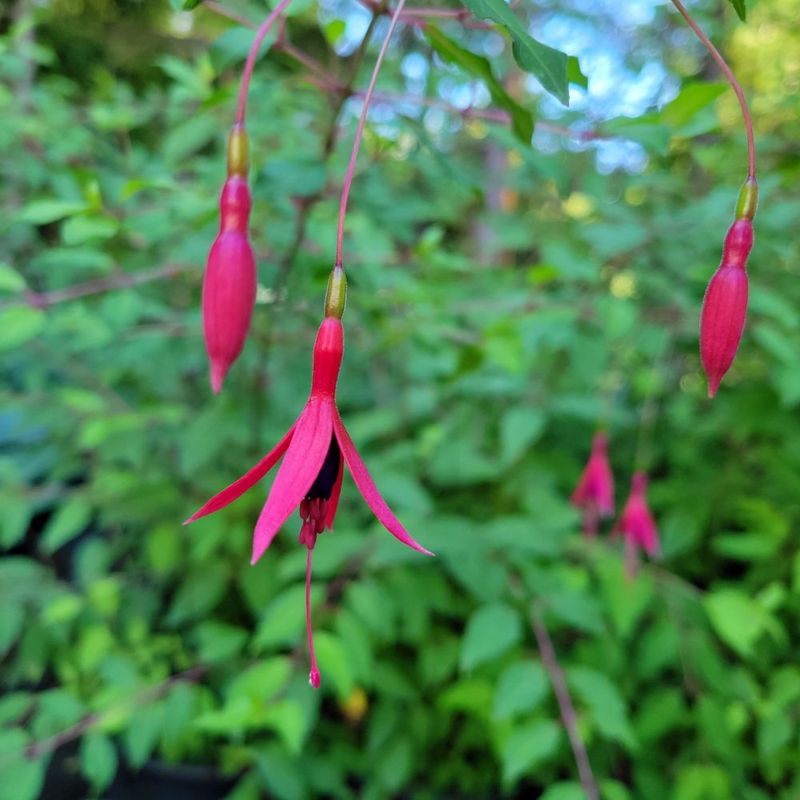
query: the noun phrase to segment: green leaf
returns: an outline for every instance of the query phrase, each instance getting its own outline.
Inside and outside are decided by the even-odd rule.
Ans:
[[[759,605],[744,593],[731,589],[724,589],[708,595],[705,599],[705,607],[716,633],[731,647],[743,657],[753,656],[756,642],[769,626],[769,617]]]
[[[135,769],[141,768],[151,756],[161,734],[164,718],[164,706],[160,703],[149,703],[134,712],[129,719],[122,738],[127,759]]]
[[[27,285],[25,280],[11,265],[0,262],[0,292],[17,293],[24,291]]]
[[[708,106],[724,93],[729,86],[725,83],[692,82],[683,86],[678,96],[662,109],[659,116],[664,123],[673,127],[679,127],[685,124],[700,111]]]
[[[336,636],[325,631],[316,635],[315,640],[315,647],[322,679],[322,685],[326,686],[326,681],[332,685],[338,697],[345,698],[349,696],[355,687],[355,678],[352,665],[342,641]]]
[[[588,90],[589,81],[588,77],[582,70],[578,58],[574,56],[568,56],[567,71],[569,82]]]
[[[24,749],[30,742],[30,737],[18,727],[10,730],[0,730],[0,800],[35,800],[40,794],[44,778],[44,759],[31,760],[24,757]]]
[[[61,229],[62,238],[65,244],[70,246],[79,245],[89,242],[106,240],[116,235],[119,230],[119,222],[111,217],[79,215],[66,220]]]
[[[215,620],[207,620],[200,623],[194,631],[198,642],[199,656],[201,663],[225,662],[235,657],[242,649],[248,637],[248,632],[240,628]]]
[[[596,670],[586,667],[574,667],[568,670],[568,681],[575,693],[589,707],[595,727],[606,737],[620,742],[630,748],[635,747],[636,740],[628,719],[625,704],[617,688],[607,676]]]
[[[0,312],[0,352],[16,348],[37,336],[44,326],[45,316],[42,310],[21,306],[6,308]]]
[[[542,720],[530,723],[521,728],[514,730],[506,742],[502,750],[502,759],[503,781],[507,784],[512,784],[528,771],[554,754],[558,747],[561,736],[560,726],[552,720]]]
[[[52,516],[43,532],[41,541],[43,549],[48,553],[52,553],[77,536],[85,530],[91,518],[91,506],[81,495],[72,495]]]
[[[542,411],[526,406],[522,406],[512,409],[503,416],[500,429],[501,457],[503,464],[510,464],[517,460],[527,449],[534,442],[540,437],[545,425],[545,417]]]
[[[543,88],[565,105],[569,104],[568,58],[566,54],[543,44],[531,37],[523,24],[503,0],[463,0],[465,5],[479,18],[492,20],[503,26],[512,38],[512,52],[519,66],[533,75],[539,80]]]
[[[547,674],[542,665],[536,661],[529,660],[517,662],[509,666],[500,676],[494,698],[492,713],[494,719],[503,720],[535,709],[547,696],[549,689],[549,682]]]
[[[297,641],[300,637],[305,624],[305,610],[304,605],[305,587],[301,585],[294,585],[275,597],[264,610],[261,622],[254,637],[252,645],[256,653],[280,645],[288,645]],[[312,590],[312,606],[321,596],[319,587],[314,586]]]
[[[649,151],[659,155],[664,155],[668,152],[671,136],[669,127],[661,122],[659,115],[652,114],[642,116],[637,118],[623,117],[614,118],[603,123],[602,129],[605,134],[627,138],[639,143]]]
[[[469,670],[504,653],[520,641],[522,634],[522,624],[518,612],[507,605],[500,603],[493,603],[480,608],[470,617],[462,642],[460,665],[463,670]]]
[[[289,699],[284,699],[273,703],[266,709],[265,722],[279,734],[289,752],[294,755],[300,754],[306,729],[305,713],[303,707],[297,700]]]
[[[539,800],[585,800],[586,795],[581,786],[575,782],[559,782],[550,785],[544,793],[540,796]],[[604,795],[603,800],[607,800]]]
[[[180,586],[174,599],[169,613],[167,617],[167,622],[172,625],[177,625],[191,619],[197,619],[203,617],[215,607],[224,593],[228,578],[226,566],[220,563],[209,562],[202,568],[190,574]]]
[[[12,646],[15,642],[21,631],[24,620],[24,609],[20,606],[15,604],[13,605],[4,605],[2,614],[0,614],[0,658],[2,658]]]
[[[65,217],[69,217],[87,210],[86,202],[53,199],[33,201],[22,208],[16,217],[18,221],[30,223],[36,225],[42,225],[56,221]]]
[[[30,502],[23,493],[10,490],[0,493],[0,505],[4,509],[0,519],[0,549],[11,549],[26,535],[33,511]]]
[[[174,11],[192,10],[201,4],[204,0],[170,0],[170,4]]]
[[[89,781],[96,790],[101,790],[107,787],[113,779],[117,769],[117,752],[111,739],[103,733],[96,731],[91,731],[82,739],[80,751],[80,764],[81,772]]]
[[[735,10],[741,21],[746,21],[746,0],[729,0],[729,1]]]
[[[514,101],[494,75],[490,61],[473,53],[446,36],[435,26],[429,25],[424,28],[426,37],[439,56],[445,61],[459,66],[469,73],[483,80],[495,104],[510,113],[512,121],[512,128],[515,134],[524,144],[530,145],[534,124],[532,113]]]

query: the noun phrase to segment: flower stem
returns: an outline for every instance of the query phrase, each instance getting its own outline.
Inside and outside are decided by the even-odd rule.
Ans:
[[[316,659],[313,641],[313,631],[311,617],[311,610],[310,597],[312,564],[313,548],[309,547],[307,555],[305,593],[306,623],[310,662],[309,682],[313,688],[318,689],[320,685],[321,678]]]
[[[748,151],[748,178],[756,178],[756,159],[752,116],[743,90],[733,72],[721,54],[693,18],[680,0],[672,0],[673,4],[725,75],[735,93],[740,105],[746,131]]]
[[[373,95],[378,74],[381,67],[392,36],[405,4],[405,0],[399,0],[398,5],[394,8],[388,29],[375,63],[369,84],[364,99],[353,143],[352,150],[343,185],[339,211],[336,250],[335,267],[343,267],[343,248],[344,226],[348,198],[354,175],[355,166],[363,134],[369,107]]]
[[[248,91],[255,64],[262,42],[276,20],[292,0],[282,0],[270,13],[258,29],[254,40],[247,57],[241,80],[237,105],[235,121],[237,125],[243,125],[245,117]]]

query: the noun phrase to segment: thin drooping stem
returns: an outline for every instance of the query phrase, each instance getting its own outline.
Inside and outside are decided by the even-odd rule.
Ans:
[[[353,179],[359,149],[362,139],[368,111],[375,87],[376,81],[392,36],[406,1],[400,0],[393,12],[387,32],[376,60],[368,87],[364,99],[353,143],[352,150],[343,185],[339,211],[337,236],[335,267],[343,267],[343,247],[344,227],[348,198]]]
[[[259,28],[249,52],[242,75],[240,86],[235,119],[237,125],[243,125],[245,117],[247,98],[252,75],[259,51],[264,39],[274,23],[292,0],[282,0],[267,17]]]
[[[305,598],[306,622],[310,664],[309,682],[315,688],[319,688],[320,682],[320,674],[316,659],[313,641],[313,630],[311,618],[311,604],[310,599],[313,548],[308,548],[306,569]]]
[[[725,75],[735,93],[740,105],[746,131],[748,152],[748,178],[756,178],[756,164],[755,147],[752,116],[743,90],[736,77],[724,58],[693,18],[680,0],[672,0],[673,4]]]
[[[561,718],[567,733],[578,771],[580,783],[588,800],[599,800],[599,792],[584,743],[577,728],[577,717],[566,682],[563,671],[558,661],[554,647],[542,615],[538,607],[535,604],[532,613],[532,625],[543,663],[551,681],[559,708]]]

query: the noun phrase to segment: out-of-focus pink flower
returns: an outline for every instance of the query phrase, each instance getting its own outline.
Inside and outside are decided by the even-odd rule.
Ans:
[[[614,480],[607,453],[608,437],[605,433],[596,433],[593,439],[591,454],[577,485],[570,499],[571,504],[583,511],[583,529],[586,534],[592,536],[597,535],[599,518],[610,517],[614,514]]]
[[[649,478],[642,472],[635,472],[632,478],[630,493],[623,509],[621,516],[615,526],[614,531],[623,535],[625,543],[625,555],[626,571],[632,579],[638,570],[639,552],[641,548],[651,557],[656,557],[660,551],[660,544],[656,525],[647,503],[646,494]]]
[[[748,279],[746,271],[746,262],[753,243],[753,225],[751,219],[736,219],[726,235],[721,263],[707,287],[702,308],[700,328],[700,349],[702,362],[708,381],[709,398],[715,395],[722,379],[732,364],[739,346],[745,322],[748,299]]]
[[[284,457],[257,522],[254,533],[252,559],[253,564],[262,556],[292,512],[298,508],[302,522],[299,541],[308,548],[306,579],[306,608],[311,665],[310,682],[317,689],[320,678],[314,654],[310,615],[311,556],[318,534],[333,527],[340,494],[345,465],[366,503],[385,528],[402,543],[426,555],[433,555],[409,535],[390,509],[376,487],[340,417],[335,400],[335,391],[343,354],[342,302],[331,306],[340,313],[326,316],[318,331],[314,347],[311,391],[308,401],[298,418],[275,448],[243,476],[212,498],[187,520],[187,524],[228,505],[257,483]]]
[[[247,136],[242,126],[236,126],[232,131],[228,147],[228,176],[220,195],[220,230],[209,252],[203,284],[202,307],[205,342],[210,364],[211,385],[214,392],[220,393],[225,375],[243,348],[249,329],[256,295],[257,281],[256,264],[248,233],[251,199],[246,177],[248,169],[247,150]]]

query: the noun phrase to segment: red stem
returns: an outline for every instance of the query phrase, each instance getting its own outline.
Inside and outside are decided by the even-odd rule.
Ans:
[[[262,42],[276,20],[292,0],[282,0],[267,17],[259,28],[249,52],[242,75],[240,86],[235,119],[237,125],[244,125],[248,90],[255,64]]]
[[[336,250],[335,266],[343,267],[343,259],[342,255],[343,247],[344,225],[348,199],[353,177],[359,149],[363,135],[369,106],[373,95],[378,74],[381,67],[392,36],[404,6],[406,0],[400,0],[393,12],[387,32],[376,60],[368,87],[366,92],[353,143],[352,150],[343,185],[339,211]]]
[[[588,800],[599,800],[599,791],[584,744],[577,727],[577,716],[573,706],[562,668],[559,663],[553,644],[543,618],[538,609],[534,607],[532,615],[532,626],[539,648],[542,660],[550,678],[556,697],[562,721],[567,732],[577,767],[581,784]]]
[[[755,147],[752,116],[743,90],[731,69],[721,54],[693,18],[680,0],[672,0],[673,4],[725,75],[735,93],[740,105],[746,131],[748,151],[748,177],[755,179],[756,175],[756,164]]]

